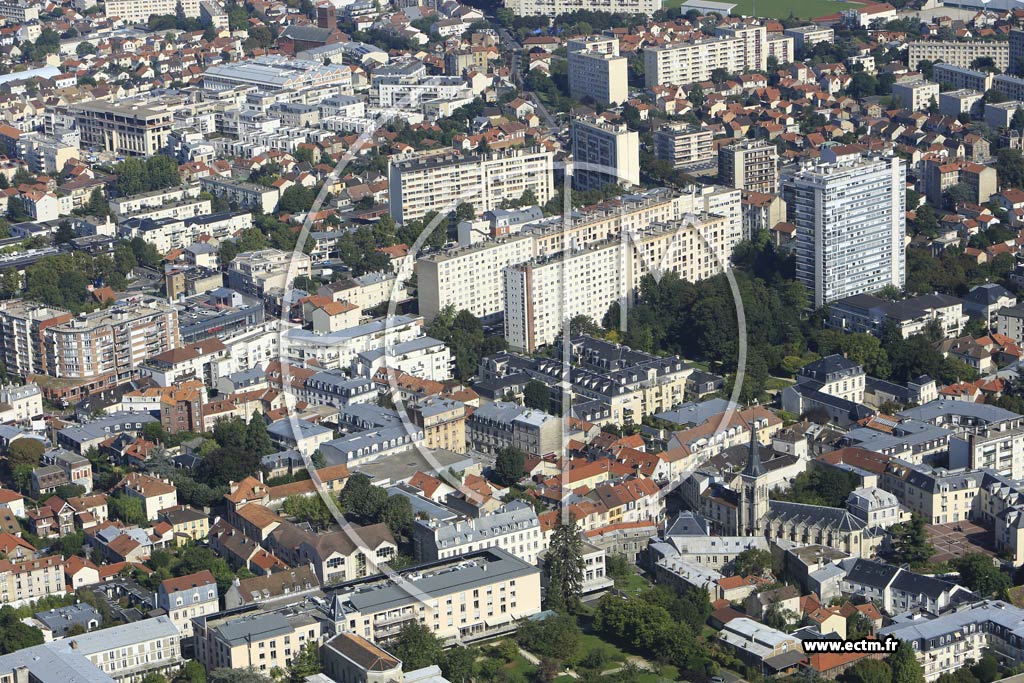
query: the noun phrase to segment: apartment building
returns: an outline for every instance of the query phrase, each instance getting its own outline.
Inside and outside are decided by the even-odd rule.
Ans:
[[[280,191],[275,187],[270,187],[219,176],[207,176],[199,179],[199,185],[202,190],[236,204],[241,207],[259,210],[266,214],[273,213],[277,206],[280,196]]]
[[[423,431],[423,444],[428,449],[443,449],[457,453],[466,453],[466,432],[467,408],[461,401],[434,396],[427,396],[408,406],[408,411],[413,423]]]
[[[673,271],[691,282],[703,280],[721,271],[741,237],[741,219],[731,220],[721,216],[705,214],[695,217],[698,222],[684,221],[653,225],[645,231],[630,234],[626,240],[613,240],[580,250],[535,259],[505,270],[505,337],[512,348],[529,352],[553,342],[562,334],[565,322],[578,314],[601,321],[612,303],[631,298],[642,276],[654,269],[664,272]]]
[[[552,17],[577,11],[590,11],[594,9],[594,5],[588,0],[505,0],[504,6],[518,15],[527,16],[543,16]],[[643,14],[650,16],[662,8],[662,0],[608,0],[601,5],[601,11],[630,15]]]
[[[192,622],[195,636],[195,658],[209,670],[222,668],[251,669],[264,675],[276,668],[287,670],[292,660],[308,642],[320,644],[323,634],[321,622],[311,612],[298,609],[285,609],[274,611],[262,611],[258,607],[218,614],[199,616]]]
[[[91,147],[122,156],[148,157],[160,153],[165,147],[172,128],[174,113],[172,108],[156,103],[129,100],[110,102],[102,100],[92,100],[87,102],[72,104],[68,111],[75,119],[80,135],[81,147]],[[145,6],[145,3],[120,2],[119,5]],[[177,0],[158,0],[174,5]],[[148,13],[140,18],[144,21],[149,17]]]
[[[777,149],[772,142],[764,140],[744,140],[719,149],[718,157],[719,182],[726,186],[743,190],[768,194],[775,194],[779,190]]]
[[[590,36],[585,38],[569,40],[567,46],[568,70],[570,93],[574,99],[581,100],[588,97],[601,104],[614,106],[628,100],[628,59],[619,53],[619,42],[617,38],[604,36]]]
[[[978,58],[991,58],[997,70],[1004,71],[1008,70],[1010,47],[1007,42],[989,41],[942,41],[920,40],[907,43],[909,64],[913,69],[922,61],[941,62],[968,69]]]
[[[1002,69],[1009,73],[1020,75],[1024,75],[1024,31],[1014,29],[1010,31],[1008,43],[1008,65]]]
[[[763,71],[767,69],[768,46],[767,29],[764,25],[737,24],[725,26],[719,26],[715,28],[715,35],[733,38],[742,39],[743,59],[747,69]]]
[[[52,555],[35,559],[20,561],[0,560],[0,604],[18,606],[31,603],[47,596],[63,596],[66,591],[62,555]]]
[[[160,301],[151,299],[134,302],[120,303],[109,308],[82,314],[68,321],[46,327],[44,333],[48,374],[61,379],[82,380],[78,388],[79,393],[92,393],[134,379],[147,358],[180,346],[177,311],[174,307]]]
[[[922,188],[929,203],[937,207],[945,206],[945,192],[954,185],[966,186],[971,192],[971,202],[981,204],[989,201],[998,190],[996,168],[982,164],[960,160],[946,162],[942,160],[926,159],[923,164]]]
[[[778,64],[788,64],[795,61],[795,41],[793,37],[782,35],[774,34],[768,37],[767,46],[768,56],[775,58]]]
[[[861,294],[834,301],[829,308],[828,326],[850,333],[868,333],[880,336],[886,323],[895,324],[904,338],[922,333],[931,321],[938,321],[946,338],[957,338],[969,319],[964,313],[962,300],[948,295],[940,294],[927,294],[897,302],[888,301],[870,294]]]
[[[979,113],[983,103],[983,92],[969,89],[958,89],[939,93],[938,101],[940,114],[956,117],[963,113],[972,114]]]
[[[468,642],[514,630],[516,621],[538,613],[541,609],[540,569],[499,548],[495,547],[419,566],[400,572],[404,581],[398,585],[392,578],[381,575],[340,585],[337,589],[331,608],[338,630],[352,633],[383,644],[396,637],[406,623],[424,623],[443,642]],[[425,601],[421,598],[425,594],[430,597]]]
[[[755,67],[746,65],[745,41],[742,37],[717,37],[644,48],[645,86],[649,89],[655,86],[668,84],[684,86],[709,80],[712,72],[717,69],[723,69],[730,74],[742,72]]]
[[[414,522],[411,534],[416,561],[430,562],[458,557],[469,553],[494,547],[501,549],[531,565],[537,565],[538,555],[547,547],[537,514],[532,506],[521,501],[513,501],[489,514],[477,518],[449,520],[429,519],[418,519]]]
[[[934,103],[937,107],[937,100],[940,88],[938,83],[922,79],[906,82],[892,84],[892,95],[894,99],[902,108],[914,111],[925,111]]]
[[[611,123],[599,117],[574,118],[571,125],[572,148],[574,160],[572,178],[574,188],[583,191],[600,189],[608,185],[618,184],[637,187],[640,181],[639,146],[639,132],[629,130],[625,123]]]
[[[185,18],[199,18],[200,14],[199,0],[107,0],[104,4],[106,17],[116,17],[128,23],[144,23],[153,15],[163,16],[167,15],[174,16],[180,12]]]
[[[261,297],[268,291],[275,288],[286,289],[295,278],[302,276],[309,277],[311,273],[311,259],[306,255],[277,249],[269,248],[262,250],[238,254],[230,263],[227,273],[227,286],[245,295]]]
[[[949,442],[949,466],[954,469],[966,468],[990,470],[1010,479],[1021,479],[1024,475],[1024,429],[1007,427],[1003,424],[1002,428],[951,436]]]
[[[539,148],[512,148],[479,154],[438,153],[432,152],[395,157],[389,161],[390,215],[398,222],[418,219],[433,211],[444,213],[451,211],[460,203],[470,203],[478,214],[499,208],[503,201],[519,200],[525,191],[532,191],[539,205],[545,203],[554,195],[553,174],[553,153]]]
[[[936,83],[949,85],[951,89],[966,89],[984,92],[992,88],[994,75],[990,72],[973,70],[969,68],[961,67],[952,64],[938,63],[933,66],[932,78]]]
[[[822,42],[834,42],[835,35],[833,28],[821,27],[812,24],[810,25],[793,27],[784,30],[783,35],[793,39],[796,50],[800,51],[804,51],[816,44]]]
[[[119,683],[135,683],[151,673],[164,674],[178,669],[183,663],[180,645],[181,635],[168,616],[158,616],[126,624],[75,636],[41,646],[49,649],[63,658],[78,654],[83,656],[94,666]]]
[[[156,596],[156,607],[165,611],[183,638],[190,638],[193,634],[193,618],[220,612],[217,583],[209,569],[203,571],[175,578],[164,579],[159,585]]]
[[[713,158],[714,154],[712,143],[713,136],[711,130],[701,127],[693,126],[685,122],[673,122],[661,126],[654,133],[655,154],[658,159],[669,162],[676,168],[681,168],[707,161]]]
[[[1024,100],[1024,78],[1011,75],[1000,74],[993,78],[992,87],[998,90],[1011,100],[1021,101]]]
[[[796,275],[812,294],[812,304],[816,309],[829,302],[849,296],[876,291],[890,284],[902,289],[905,283],[905,201],[906,165],[896,157],[870,158],[862,156],[859,147],[834,147],[822,150],[821,163],[801,170],[786,179],[785,196],[792,221],[796,226]]]
[[[891,636],[911,644],[915,655],[922,668],[926,681],[934,681],[945,673],[953,674],[970,663],[980,661],[988,651],[1004,662],[1020,662],[1024,656],[1024,610],[998,600],[987,600],[964,610],[954,611],[935,617],[920,614],[879,629],[879,638]]]
[[[252,213],[248,211],[229,212],[216,213],[183,218],[169,217],[157,219],[145,218],[132,218],[118,225],[118,235],[125,240],[139,237],[156,248],[159,253],[166,254],[175,249],[182,249],[196,243],[203,235],[218,241],[233,237],[237,233],[252,227]]]
[[[3,0],[0,4],[0,18],[7,19],[14,23],[22,24],[21,23],[38,21],[39,17],[39,9],[36,5],[32,5],[24,0]]]
[[[456,310],[466,310],[481,319],[495,318],[504,311],[502,271],[508,266],[528,261],[534,254],[534,239],[526,235],[514,235],[503,239],[483,242],[469,247],[456,247],[419,258],[415,265],[420,313],[428,323],[432,321],[443,308],[451,304]]]
[[[10,300],[0,304],[0,351],[6,371],[9,375],[14,375],[26,378],[34,374],[48,374],[49,370],[44,334],[46,329],[69,321],[74,317],[72,313],[34,302],[22,300]]]
[[[559,419],[542,411],[525,408],[517,404],[496,401],[479,407],[470,415],[466,425],[467,444],[474,450],[484,453],[493,454],[502,449],[510,447],[517,448],[528,455],[541,456],[560,451],[562,444],[562,427]]]
[[[218,93],[240,87],[255,87],[258,93],[276,93],[282,90],[303,90],[321,95],[325,90],[332,94],[351,89],[352,71],[342,64],[326,64],[318,60],[301,60],[288,55],[262,55],[248,59],[221,63],[206,68],[203,74],[203,90]]]
[[[926,523],[935,524],[953,523],[972,519],[984,476],[983,472],[935,470],[925,465],[915,465],[899,459],[892,459],[881,477],[880,487],[894,494],[901,504],[920,515]]]

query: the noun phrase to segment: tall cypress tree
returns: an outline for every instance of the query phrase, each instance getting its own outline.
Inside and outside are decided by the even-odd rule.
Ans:
[[[574,610],[579,607],[584,574],[583,543],[579,527],[574,516],[570,515],[568,523],[560,519],[552,534],[545,562],[545,568],[547,576],[546,608],[558,611]]]

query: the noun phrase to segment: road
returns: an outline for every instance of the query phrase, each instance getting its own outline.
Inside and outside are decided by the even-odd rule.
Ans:
[[[553,132],[559,130],[554,118],[536,95],[530,91],[523,90],[523,47],[506,28],[499,23],[496,17],[488,15],[487,19],[496,26],[503,47],[509,50],[511,54],[509,62],[514,81],[517,87],[521,89],[524,96],[530,100],[535,106],[539,115],[549,129]]]

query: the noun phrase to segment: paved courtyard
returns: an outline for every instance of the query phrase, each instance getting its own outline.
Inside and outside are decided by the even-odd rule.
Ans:
[[[929,540],[936,550],[936,554],[932,556],[931,561],[936,563],[950,560],[972,553],[983,553],[993,556],[997,555],[993,542],[993,534],[989,529],[976,523],[967,521],[953,523],[929,525],[926,527]]]

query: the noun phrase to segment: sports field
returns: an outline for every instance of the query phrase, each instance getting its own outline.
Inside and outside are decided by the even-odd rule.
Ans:
[[[859,3],[843,2],[836,0],[719,0],[736,4],[735,13],[743,15],[776,18],[786,18],[791,14],[798,18],[807,19],[836,13],[843,9],[848,9]],[[665,0],[664,4],[665,8],[676,7],[682,4],[683,0]]]

